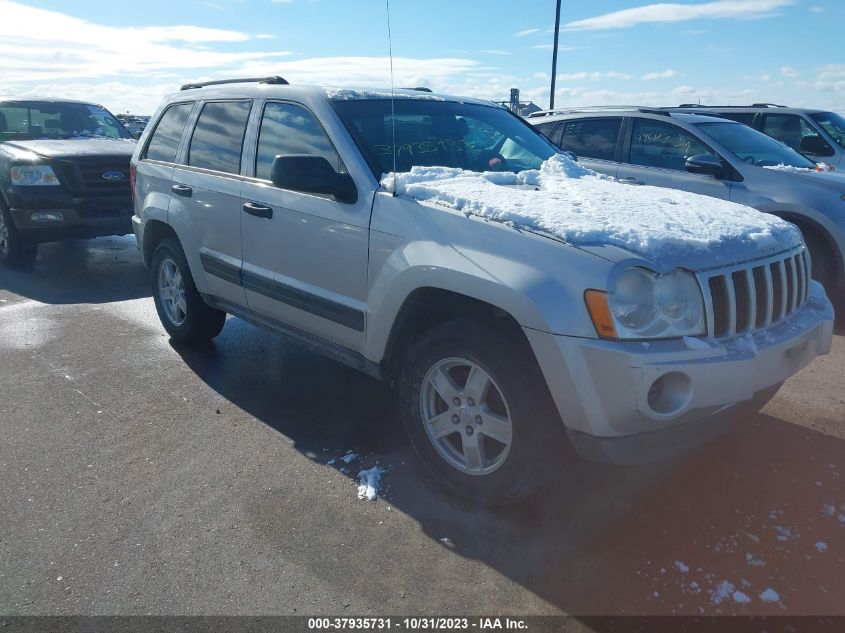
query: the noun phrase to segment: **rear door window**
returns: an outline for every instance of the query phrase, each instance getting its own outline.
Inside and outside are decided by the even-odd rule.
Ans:
[[[622,117],[609,117],[597,119],[579,119],[566,122],[565,126],[559,126],[553,135],[552,141],[561,148],[573,152],[578,156],[610,161],[615,160],[615,152],[622,124]]]
[[[193,103],[183,103],[170,106],[165,110],[152,134],[144,155],[146,159],[168,162],[174,162],[179,142],[186,122],[193,107]]]
[[[748,126],[753,126],[754,120],[756,113],[754,112],[719,112],[715,114],[720,118],[724,118],[738,122]]]
[[[243,142],[252,101],[230,101],[228,102],[209,102],[204,105],[196,124],[190,144],[187,163],[188,165],[237,175],[240,171]]]
[[[648,167],[685,171],[686,167],[686,161],[689,157],[705,154],[714,155],[712,151],[690,133],[676,125],[648,119],[634,119],[632,129],[631,143],[629,159],[631,164]]]

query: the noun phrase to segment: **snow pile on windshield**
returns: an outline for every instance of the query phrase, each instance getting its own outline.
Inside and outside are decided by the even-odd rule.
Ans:
[[[558,153],[544,162],[539,169],[520,172],[476,172],[444,167],[414,167],[410,172],[386,175],[381,182],[384,187],[399,194],[458,210],[469,216],[473,215],[527,229],[549,233],[571,244],[584,246],[612,244],[647,257],[675,256],[692,251],[706,251],[715,245],[750,246],[761,252],[781,251],[801,243],[800,233],[794,226],[780,219],[739,204],[686,192],[648,186],[623,185],[588,169]]]

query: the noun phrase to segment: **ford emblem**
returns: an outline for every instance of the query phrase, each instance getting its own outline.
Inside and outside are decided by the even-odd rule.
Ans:
[[[108,171],[101,174],[104,180],[113,182],[120,181],[125,179],[125,174],[120,171]]]

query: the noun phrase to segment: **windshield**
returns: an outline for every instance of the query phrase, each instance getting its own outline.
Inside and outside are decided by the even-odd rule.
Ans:
[[[81,103],[41,102],[35,101],[0,102],[0,141],[21,140],[87,138],[130,139],[131,135],[115,117],[101,106]]]
[[[831,112],[821,112],[809,114],[833,139],[840,146],[845,147],[845,118],[838,114]]]
[[[520,171],[539,168],[543,161],[557,153],[556,148],[520,119],[499,107],[417,99],[398,99],[394,102],[395,116],[389,99],[335,101],[333,105],[349,131],[353,135],[377,177],[393,171],[395,154],[395,171],[406,172],[415,166],[442,166],[477,171]],[[395,141],[393,126],[395,121]]]
[[[701,130],[716,140],[740,159],[752,165],[761,167],[783,165],[792,167],[813,169],[817,166],[811,161],[780,142],[756,130],[741,124],[724,122],[705,122],[696,124]]]

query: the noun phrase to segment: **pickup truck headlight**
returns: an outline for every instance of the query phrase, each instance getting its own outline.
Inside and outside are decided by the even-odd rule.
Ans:
[[[631,339],[668,338],[703,335],[705,331],[704,307],[702,293],[694,275],[685,270],[677,269],[668,274],[659,274],[643,268],[630,268],[619,276],[613,289],[608,293],[589,291],[586,296],[588,308],[599,335],[606,338]]]
[[[59,180],[51,166],[47,165],[18,165],[11,168],[10,172],[12,184],[20,186],[49,186],[60,185]]]

